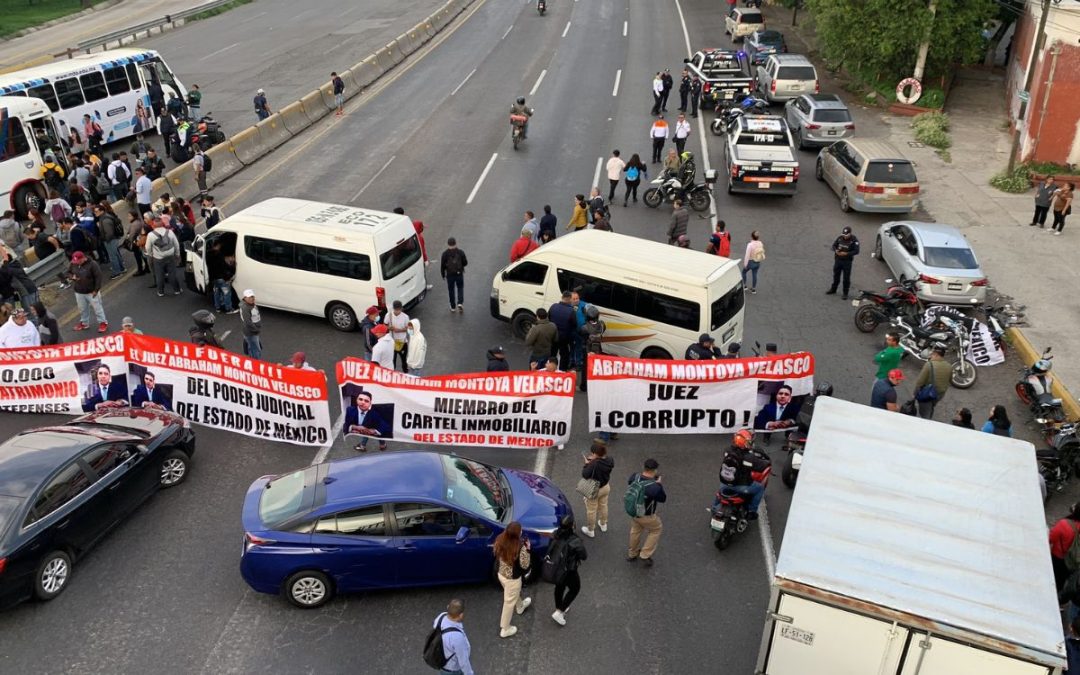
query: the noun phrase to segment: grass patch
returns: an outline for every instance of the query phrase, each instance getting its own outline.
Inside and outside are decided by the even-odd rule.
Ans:
[[[920,98],[916,103],[916,105],[927,108],[941,109],[944,105],[945,101],[945,94],[943,90],[935,88],[925,90]]]
[[[49,21],[82,11],[84,9],[82,0],[0,0],[0,37],[6,37],[24,29],[40,25]],[[91,0],[91,4],[99,4],[105,0]]]
[[[997,189],[1004,192],[1017,194],[1025,192],[1031,188],[1029,173],[1029,169],[1027,165],[1022,164],[1016,166],[1012,172],[1005,170],[1001,171],[990,179],[990,184]]]
[[[911,125],[915,132],[915,137],[917,141],[942,151],[947,151],[951,144],[951,139],[948,133],[949,127],[949,119],[946,113],[936,112],[923,113],[914,117]]]
[[[217,16],[237,7],[251,3],[254,0],[233,0],[221,6],[203,11],[186,19],[187,22],[193,22]]]
[[[1068,166],[1051,162],[1029,162],[1024,165],[1030,173],[1035,174],[1050,174],[1048,175],[1063,174],[1067,175],[1074,174],[1078,171],[1075,166]]]

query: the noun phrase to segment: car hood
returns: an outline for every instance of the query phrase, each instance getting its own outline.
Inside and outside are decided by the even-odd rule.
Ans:
[[[513,502],[511,519],[520,523],[524,528],[536,531],[553,531],[563,516],[571,513],[571,507],[566,497],[560,489],[544,476],[528,472],[504,468],[502,470],[511,488]]]

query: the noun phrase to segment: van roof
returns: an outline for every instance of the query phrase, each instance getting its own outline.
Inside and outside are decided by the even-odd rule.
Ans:
[[[910,160],[906,159],[895,146],[885,141],[860,138],[844,139],[849,144],[869,161],[873,161],[890,160],[896,162],[903,162],[910,163]]]
[[[401,221],[412,224],[406,215],[336,204],[288,198],[272,198],[257,203],[230,216],[223,223],[234,224],[251,220],[261,227],[286,230],[295,233],[302,232],[314,234],[341,234],[340,230],[347,230],[349,234],[357,234],[363,236],[373,236],[383,231],[400,225]]]
[[[536,253],[554,252],[565,258],[574,258],[594,263],[604,264],[634,272],[648,270],[667,279],[697,286],[705,279],[707,284],[717,279],[729,269],[738,265],[736,261],[727,258],[635,237],[605,231],[582,230],[558,238],[544,245]]]

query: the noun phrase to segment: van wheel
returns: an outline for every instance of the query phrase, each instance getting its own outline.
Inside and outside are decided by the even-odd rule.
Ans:
[[[672,356],[664,349],[655,347],[650,347],[643,351],[640,358],[646,359],[667,360],[671,360]]]
[[[20,220],[28,219],[29,209],[34,208],[40,212],[44,212],[44,200],[36,189],[31,185],[25,185],[16,191],[13,205],[17,215]]]
[[[851,206],[850,204],[848,192],[846,188],[843,188],[840,197],[840,207],[841,211],[846,213],[851,211]]]
[[[344,332],[351,332],[356,330],[358,324],[356,316],[352,309],[346,303],[334,302],[327,309],[327,317],[332,326],[337,329]]]
[[[514,315],[511,321],[511,328],[513,336],[520,339],[525,339],[529,331],[536,322],[536,318],[531,312],[525,311],[521,311]]]

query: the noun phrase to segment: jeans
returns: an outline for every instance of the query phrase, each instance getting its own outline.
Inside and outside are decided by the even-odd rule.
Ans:
[[[849,292],[852,266],[852,260],[848,259],[834,258],[834,262],[832,283],[830,290],[835,292],[842,281],[843,296],[847,296]]]
[[[579,593],[581,586],[579,572],[576,570],[566,572],[562,580],[555,585],[555,605],[558,611],[565,612],[570,606]]]
[[[932,419],[936,406],[937,400],[928,400],[926,401],[916,401],[918,414],[919,417],[925,419]]]
[[[149,271],[150,266],[146,260],[142,249],[137,246],[133,246],[132,250],[137,268],[137,271],[141,272],[145,271]]]
[[[260,121],[267,119],[270,115],[265,109],[259,109],[254,111],[257,116],[257,120]]]
[[[195,122],[198,122],[201,117],[201,106],[189,105],[188,107],[189,109],[190,119]]]
[[[115,238],[103,243],[109,255],[109,261],[114,275],[123,273],[125,269],[123,260],[119,248],[120,240]]]
[[[232,295],[231,282],[226,280],[217,279],[213,281],[213,300],[215,309],[224,312],[228,312],[232,311]]]
[[[400,351],[395,351],[393,359],[396,368],[400,359],[400,368],[402,373],[410,373],[407,364],[408,343],[404,342]]]
[[[753,513],[757,513],[761,502],[764,498],[765,488],[762,484],[753,481],[750,485],[732,486],[725,485],[722,489],[750,497],[749,512]]]
[[[1042,206],[1036,205],[1035,207],[1032,224],[1039,224],[1040,226],[1044,226],[1049,209],[1049,206]]]
[[[248,336],[244,335],[244,353],[252,358],[257,360],[261,359],[262,351],[261,339],[259,335],[254,335]]]
[[[750,260],[742,272],[742,278],[744,287],[746,283],[747,273],[750,272],[752,277],[752,289],[756,289],[758,278],[758,270],[760,266],[760,262]]]
[[[178,274],[174,257],[171,256],[163,259],[153,258],[153,271],[157,286],[157,290],[159,294],[164,294],[166,275],[170,276],[174,293],[180,293],[181,291]]]
[[[448,288],[449,300],[451,309],[455,309],[459,304],[463,304],[463,274],[448,274],[445,276]]]
[[[98,323],[108,323],[103,309],[100,291],[96,295],[77,293],[75,295],[81,319],[81,323],[88,326],[92,324],[91,317],[91,308]]]
[[[637,191],[640,184],[640,179],[632,181],[628,180],[625,181],[625,186],[624,205],[632,197],[635,202],[637,201]]]

